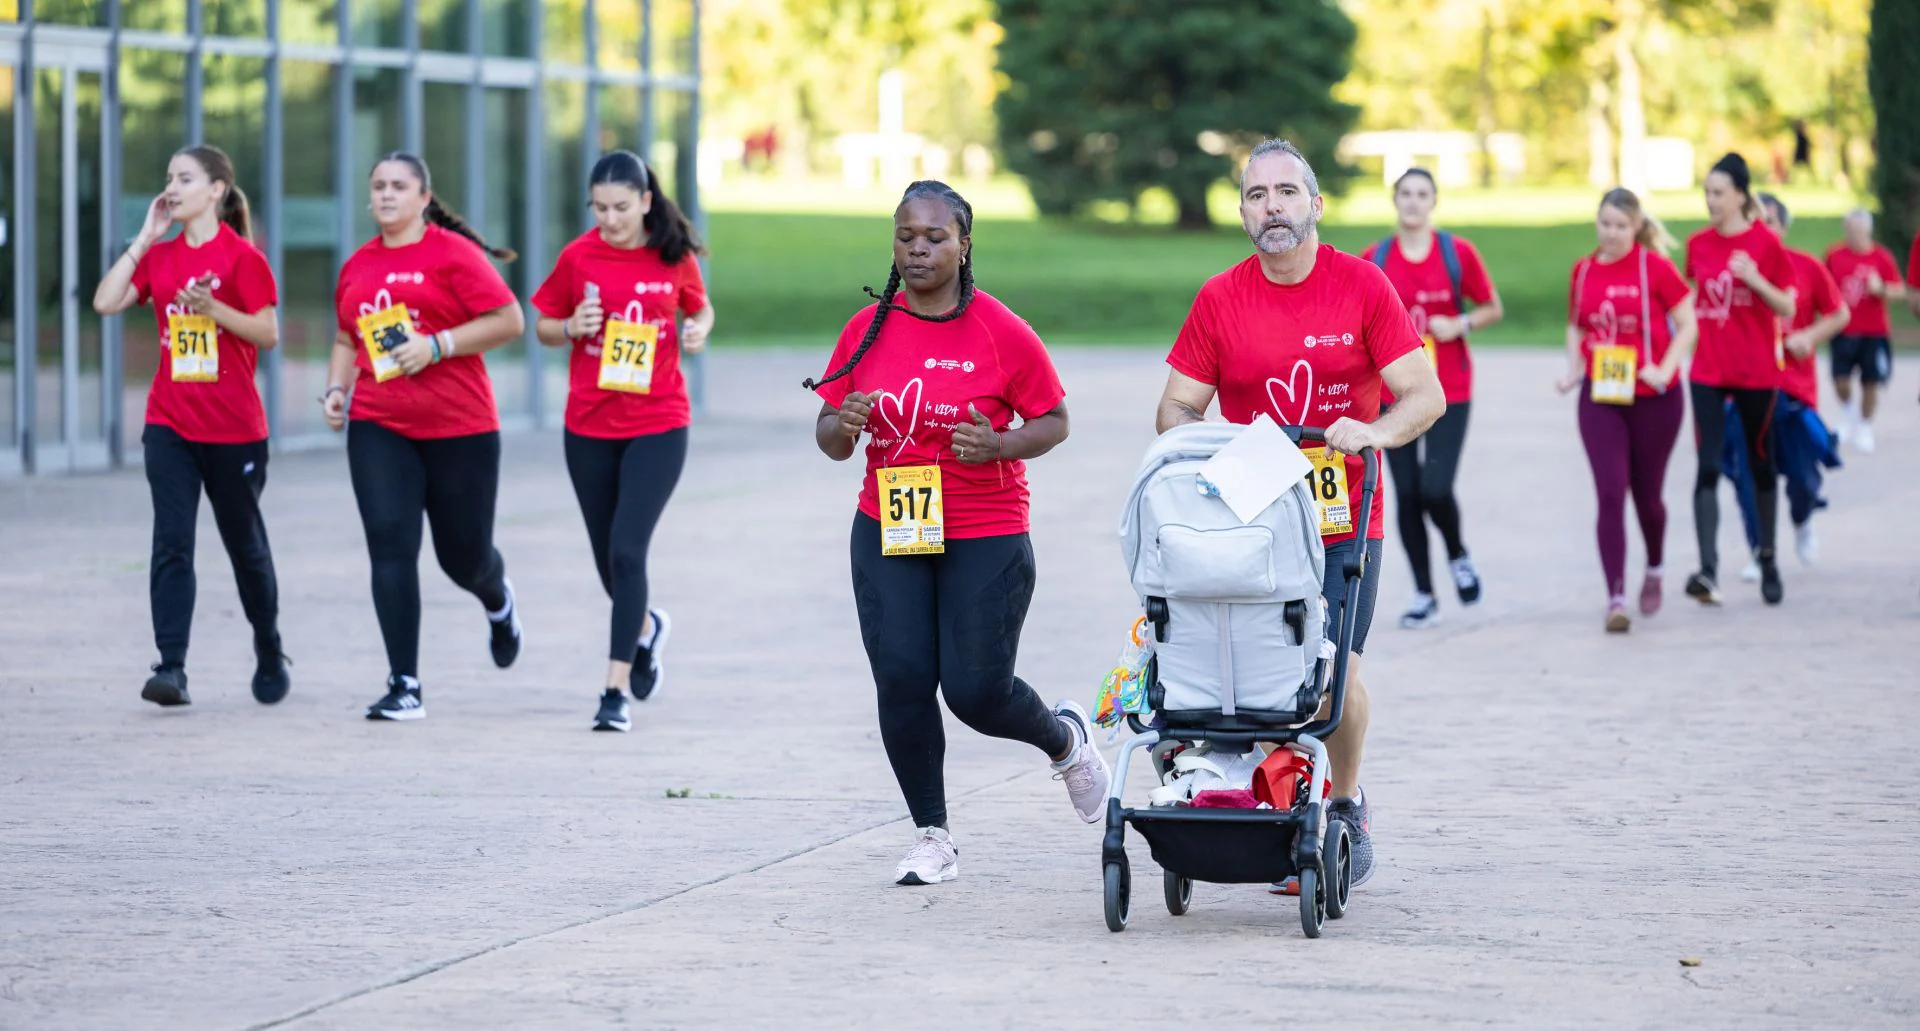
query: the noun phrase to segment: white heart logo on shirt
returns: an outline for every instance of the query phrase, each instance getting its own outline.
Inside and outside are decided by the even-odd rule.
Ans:
[[[1597,312],[1589,316],[1592,340],[1595,346],[1613,346],[1618,338],[1618,327],[1616,310],[1611,300],[1605,300],[1601,304]]]
[[[623,313],[623,320],[636,325],[643,321],[644,311],[638,299],[630,301]]]
[[[894,453],[896,459],[904,449],[917,425],[917,417],[923,390],[922,378],[916,377],[898,394],[883,391],[879,394],[874,408],[899,443]],[[889,402],[892,403],[893,413],[889,413]],[[905,426],[904,432],[901,427],[903,422]]]
[[[1408,310],[1416,336],[1425,336],[1428,332],[1428,315],[1423,306],[1416,305]]]
[[[1700,314],[1705,317],[1723,320],[1729,318],[1732,305],[1733,277],[1730,270],[1724,270],[1704,283],[1706,304]]]
[[[389,290],[381,289],[376,292],[372,303],[362,302],[359,306],[359,311],[362,316],[369,316],[392,306],[393,302]]]
[[[1305,358],[1297,360],[1287,380],[1271,377],[1266,381],[1266,392],[1276,419],[1283,425],[1305,426],[1313,402],[1313,366]],[[1284,388],[1289,404],[1298,404],[1298,417],[1290,420],[1274,392],[1275,387]],[[1297,390],[1295,384],[1304,370],[1305,376],[1305,388]]]
[[[1844,299],[1850,308],[1860,305],[1865,299],[1867,295],[1865,273],[1856,273],[1845,281],[1843,289]]]

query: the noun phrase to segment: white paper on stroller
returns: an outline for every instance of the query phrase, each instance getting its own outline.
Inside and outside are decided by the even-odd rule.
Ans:
[[[1249,523],[1284,493],[1310,473],[1313,465],[1272,418],[1263,413],[1202,465],[1198,475],[1204,483],[1212,485],[1217,493],[1242,523]]]

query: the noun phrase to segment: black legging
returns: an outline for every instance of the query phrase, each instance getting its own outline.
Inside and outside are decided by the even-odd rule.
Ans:
[[[597,570],[612,603],[609,658],[615,661],[633,661],[649,606],[647,559],[653,532],[682,473],[688,446],[688,429],[681,429],[623,439],[599,439],[564,432],[564,450],[566,463],[584,519]]]
[[[197,589],[194,561],[197,517],[203,488],[237,581],[242,607],[258,644],[277,648],[277,581],[259,499],[266,482],[268,451],[266,440],[229,445],[188,441],[168,427],[150,424],[143,430],[144,463],[154,509],[150,579],[150,601],[155,640],[163,665],[185,666]]]
[[[1698,467],[1693,506],[1702,571],[1711,577],[1717,576],[1717,537],[1720,520],[1717,493],[1726,428],[1724,401],[1730,398],[1737,409],[1747,449],[1747,462],[1753,486],[1759,526],[1759,558],[1767,563],[1773,561],[1777,510],[1777,472],[1771,443],[1778,393],[1774,390],[1724,388],[1697,384],[1688,384],[1696,431]]]
[[[936,688],[957,717],[981,734],[1030,743],[1051,757],[1065,751],[1071,742],[1068,730],[1029,685],[1013,674],[1020,633],[1035,584],[1036,564],[1027,534],[946,541],[944,555],[883,557],[878,521],[862,513],[854,518],[851,539],[852,577],[861,632],[876,682],[882,740],[916,827],[947,826],[943,768],[945,738]]]
[[[1411,565],[1418,592],[1432,595],[1433,591],[1426,519],[1430,519],[1442,535],[1450,559],[1458,559],[1467,554],[1460,527],[1460,512],[1452,490],[1463,450],[1471,402],[1449,403],[1444,413],[1424,434],[1404,446],[1386,452],[1394,487],[1398,531]]]
[[[441,568],[457,586],[475,595],[491,613],[507,607],[504,561],[492,542],[501,442],[497,432],[430,440],[409,439],[370,421],[352,421],[347,446],[352,484],[367,537],[374,604],[393,676],[417,677],[421,613],[418,560],[422,542],[422,511],[431,525],[434,550]]]

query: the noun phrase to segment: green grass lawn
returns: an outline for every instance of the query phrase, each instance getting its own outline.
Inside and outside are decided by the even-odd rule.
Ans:
[[[1250,253],[1250,244],[1238,228],[1179,234],[1162,227],[983,219],[973,230],[977,283],[1031,322],[1050,343],[1171,343],[1201,282]],[[806,215],[717,212],[710,215],[712,293],[721,326],[715,344],[785,344],[828,348],[850,315],[868,302],[861,286],[883,287],[890,257],[890,221],[883,215]],[[1476,336],[1479,342],[1557,346],[1562,339],[1569,269],[1594,243],[1589,223],[1532,226],[1451,225],[1480,249],[1506,306],[1506,321]],[[1807,217],[1796,222],[1790,239],[1796,246],[1819,254],[1842,234],[1839,219]],[[1324,241],[1355,254],[1388,232],[1385,226],[1322,226]],[[1681,239],[1700,224],[1675,222],[1669,228]]]

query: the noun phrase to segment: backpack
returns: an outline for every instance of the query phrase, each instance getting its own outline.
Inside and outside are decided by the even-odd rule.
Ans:
[[[1310,493],[1304,478],[1244,525],[1225,502],[1196,488],[1200,467],[1246,427],[1221,423],[1196,423],[1174,427],[1153,442],[1138,472],[1120,526],[1123,555],[1135,590],[1154,625],[1155,670],[1148,685],[1148,704],[1171,726],[1264,726],[1297,724],[1311,718],[1324,692],[1320,662],[1327,616],[1321,594],[1325,551]]]
[[[1454,305],[1458,311],[1465,313],[1466,309],[1462,286],[1462,268],[1454,238],[1450,233],[1444,230],[1434,230],[1435,240],[1449,279]],[[1373,263],[1384,273],[1387,267],[1388,255],[1395,238],[1390,236],[1377,243],[1373,249]]]

